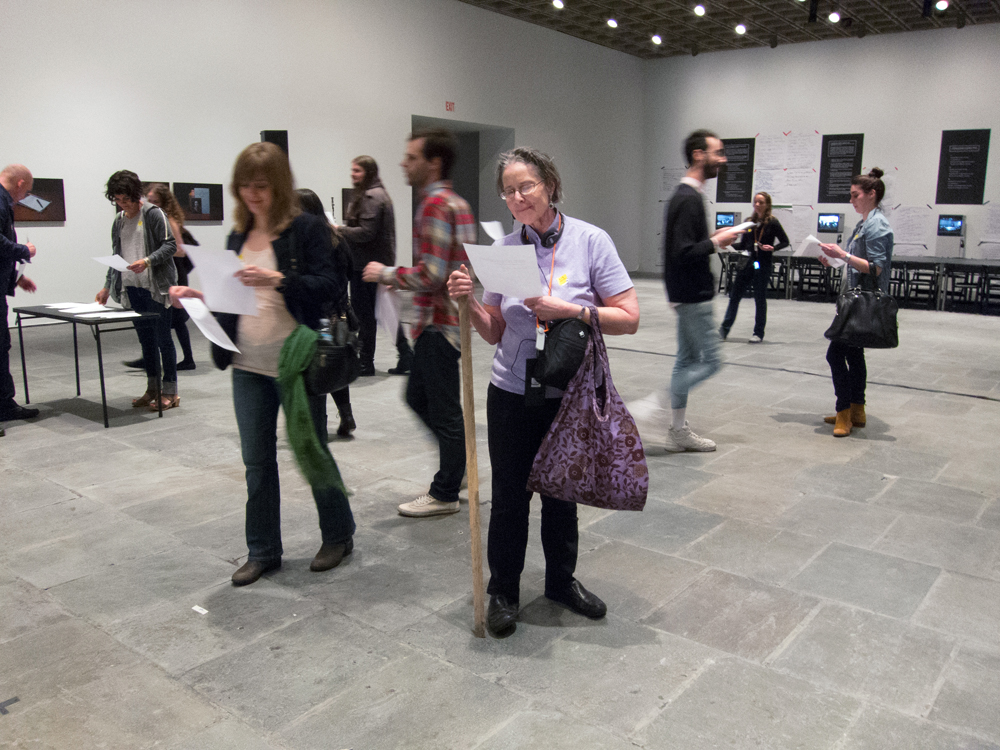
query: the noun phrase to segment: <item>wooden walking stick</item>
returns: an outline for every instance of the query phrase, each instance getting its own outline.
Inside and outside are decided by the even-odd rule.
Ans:
[[[476,439],[474,395],[471,350],[471,334],[468,296],[459,299],[459,308],[461,347],[461,365],[463,392],[463,407],[465,442],[467,463],[473,585],[474,635],[479,638],[485,638],[485,596],[483,578],[481,535],[479,508],[479,486]]]

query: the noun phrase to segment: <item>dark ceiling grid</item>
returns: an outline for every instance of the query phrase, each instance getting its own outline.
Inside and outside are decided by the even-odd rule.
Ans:
[[[808,22],[810,0],[701,0],[709,12],[700,18],[692,12],[697,0],[566,0],[563,10],[556,9],[549,0],[459,0],[466,3],[548,28],[644,59],[651,59],[703,52],[743,49],[898,32],[954,27],[968,24],[1000,22],[1000,0],[953,0],[945,13],[934,11],[929,18],[922,16],[923,0],[819,0],[819,19],[814,23]],[[827,14],[835,8],[843,19],[837,24],[827,21]],[[747,34],[740,36],[733,30],[737,23],[747,24]],[[662,37],[662,45],[654,45],[650,39],[654,32]],[[619,25],[615,30],[605,24],[608,18],[615,18]]]

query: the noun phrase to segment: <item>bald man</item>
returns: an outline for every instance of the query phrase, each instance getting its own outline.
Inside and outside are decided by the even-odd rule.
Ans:
[[[17,287],[29,292],[35,292],[35,285],[31,280],[17,273],[16,262],[29,262],[36,253],[36,247],[29,242],[25,244],[18,244],[14,227],[13,212],[15,204],[26,197],[33,185],[32,173],[23,165],[15,164],[5,167],[0,173],[0,291],[2,323],[0,327],[0,422],[38,417],[39,409],[21,407],[14,401],[15,389],[9,366],[9,352],[11,347],[10,332],[7,319],[8,313],[7,296],[13,296]]]

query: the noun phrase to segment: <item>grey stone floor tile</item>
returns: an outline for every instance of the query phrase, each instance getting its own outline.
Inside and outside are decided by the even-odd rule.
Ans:
[[[136,616],[143,611],[199,591],[228,582],[234,570],[232,565],[200,550],[178,544],[164,552],[140,558],[126,565],[109,566],[98,572],[77,578],[49,589],[50,595],[67,609],[100,626],[105,626],[122,619]]]
[[[155,499],[130,505],[120,511],[126,515],[150,526],[171,532],[228,515],[235,512],[245,512],[246,496],[246,485],[224,478],[213,478],[200,482],[187,483],[171,494]],[[287,504],[282,502],[282,511],[286,510]]]
[[[638,545],[654,551],[670,554],[705,534],[724,520],[722,516],[687,507],[679,504],[648,500],[642,513],[621,512],[604,518],[590,525],[587,529],[596,534]]]
[[[149,470],[132,473],[126,476],[121,476],[116,473],[108,473],[104,481],[85,488],[82,492],[85,496],[98,501],[111,508],[123,509],[133,505],[155,501],[177,492],[197,488],[216,481],[220,478],[217,474],[196,469],[176,461],[172,457],[166,456],[156,461]]]
[[[683,748],[687,750],[711,750],[722,747],[738,750],[797,750],[801,749],[820,750],[831,748],[847,728],[859,705],[855,699],[822,690],[806,682],[734,659],[724,659],[709,666],[643,730],[635,738],[647,748]]]
[[[694,468],[676,465],[671,461],[672,455],[667,453],[664,457],[655,459],[647,458],[647,464],[650,475],[650,498],[662,501],[676,501],[702,486],[718,478],[719,475]]]
[[[990,497],[997,497],[1000,484],[1000,462],[996,461],[995,444],[981,445],[977,448],[976,443],[970,442],[965,451],[953,457],[936,478],[939,483],[982,493]],[[976,430],[970,429],[964,430],[963,434],[977,434],[979,430],[988,431],[992,426],[984,426]],[[998,416],[995,408],[990,417],[991,425],[995,426]]]
[[[941,572],[938,568],[908,561],[875,552],[833,543],[788,584],[791,588],[819,596],[837,600],[894,617],[907,618],[915,611]]]
[[[809,465],[796,476],[795,481],[797,487],[810,496],[823,496],[858,502],[867,502],[879,494],[891,483],[892,479],[881,472],[858,468],[852,463],[845,464],[817,464]]]
[[[177,675],[243,646],[266,634],[322,611],[320,603],[300,598],[295,593],[264,578],[250,586],[238,588],[228,582],[157,605],[137,615],[110,624],[106,629],[113,637],[173,675]],[[193,610],[194,605],[206,609],[206,615]]]
[[[133,750],[168,743],[194,734],[222,718],[221,712],[205,703],[154,668],[142,664],[108,671],[77,687],[62,687],[59,697],[38,705],[30,705],[4,718],[5,729],[24,747],[83,748],[105,748],[109,750]]]
[[[683,557],[742,576],[766,583],[780,585],[797,573],[803,566],[826,545],[823,541],[776,528],[752,524],[737,520],[728,520],[698,541],[682,549],[678,554]]]
[[[823,540],[824,542],[837,541],[860,547],[870,547],[898,517],[899,513],[861,503],[829,497],[806,497],[772,522],[776,526]]]
[[[3,548],[0,552],[0,559],[15,556],[21,549],[39,546],[54,540],[68,537],[88,530],[110,526],[123,518],[101,504],[85,497],[74,495],[59,502],[46,504],[19,512],[5,513],[0,516],[0,534],[4,540]]]
[[[958,525],[934,518],[919,516],[903,516],[875,546],[876,550],[900,557],[940,567],[946,570],[982,577],[996,576],[1000,553],[1000,533],[971,526]]]
[[[277,735],[281,744],[300,750],[342,748],[371,748],[407,750],[438,748],[445,750],[467,750],[492,733],[512,716],[527,707],[527,701],[504,688],[434,659],[416,653],[391,662],[382,669],[359,677],[343,685],[343,689],[313,711],[283,728]]]
[[[511,717],[502,727],[483,742],[475,746],[472,750],[522,750],[529,747],[544,748],[548,750],[578,750],[583,747],[589,750],[633,750],[635,746],[629,740],[615,736],[604,730],[589,725],[577,718],[572,718],[554,709],[535,709],[520,712]]]
[[[885,474],[917,480],[932,480],[947,463],[947,459],[937,455],[914,451],[898,445],[872,445],[856,462],[857,468],[866,469]]]
[[[896,511],[941,518],[958,523],[973,522],[989,499],[978,493],[935,483],[900,477],[886,491],[871,503],[876,506]]]
[[[167,746],[167,750],[281,750],[278,745],[270,743],[257,731],[238,721],[231,718],[225,718],[211,726],[171,745]]]
[[[217,557],[234,563],[248,556],[245,532],[245,510],[241,508],[225,516],[186,527],[173,532],[173,536],[190,547],[201,549]]]
[[[75,492],[45,478],[43,473],[31,472],[8,467],[0,470],[0,484],[4,489],[4,496],[6,507],[6,513],[18,513],[71,500],[79,496]]]
[[[529,660],[519,660],[500,680],[500,684],[517,693],[531,697],[539,704],[558,709],[621,734],[633,732],[663,705],[671,693],[676,690],[704,664],[719,655],[717,651],[667,633],[609,616],[595,626],[576,628]]]
[[[933,699],[935,684],[955,647],[955,639],[927,629],[914,626],[884,616],[834,605],[825,605],[771,665],[775,669],[807,680],[823,688],[882,704],[910,714],[920,715],[928,710]]]
[[[966,727],[982,735],[995,743],[1000,742],[1000,713],[996,710],[1000,702],[1000,652],[995,641],[990,649],[969,644],[963,645],[958,655],[946,671],[944,683],[928,718],[949,725]]]
[[[398,644],[378,631],[333,612],[321,611],[312,616],[264,636],[254,642],[201,665],[183,675],[182,680],[217,705],[222,706],[251,726],[270,732],[277,730],[342,692],[347,685],[409,655],[411,650]]]
[[[776,649],[818,603],[816,599],[717,570],[708,570],[677,596],[642,620],[648,625],[753,661],[760,661]]]
[[[637,620],[648,614],[690,583],[702,569],[702,565],[616,541],[611,541],[579,557],[576,576],[587,588],[600,596],[608,606],[609,611],[631,620]]]
[[[993,500],[986,508],[977,521],[977,524],[982,527],[994,531],[1000,531],[1000,500]]]
[[[994,645],[1000,642],[1000,582],[945,572],[930,592],[926,600],[914,618],[917,623],[955,635]]]
[[[800,495],[788,486],[790,477],[773,476],[765,472],[758,474],[737,474],[725,476],[687,495],[681,502],[686,505],[699,510],[755,523],[769,523],[801,499]]]
[[[902,715],[891,710],[868,705],[860,718],[851,728],[844,739],[836,747],[840,750],[1000,750],[1000,745],[964,734],[960,734],[932,722]]]
[[[55,601],[51,595],[21,580],[12,578],[0,578],[0,644],[41,628],[67,619],[71,616]]]

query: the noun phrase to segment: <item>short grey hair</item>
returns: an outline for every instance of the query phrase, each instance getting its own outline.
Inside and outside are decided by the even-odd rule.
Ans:
[[[552,159],[546,154],[536,149],[523,147],[519,147],[500,155],[497,167],[497,191],[501,196],[504,190],[503,181],[503,175],[506,168],[517,163],[522,163],[534,168],[551,193],[551,203],[556,205],[561,199],[562,186],[559,173]]]

